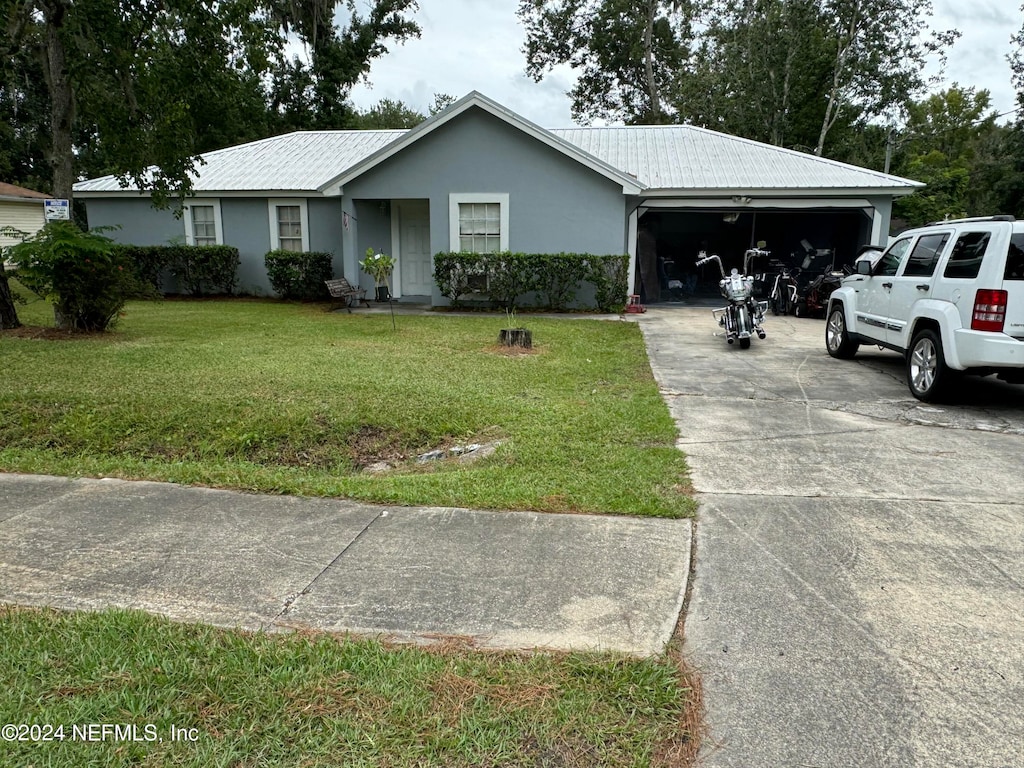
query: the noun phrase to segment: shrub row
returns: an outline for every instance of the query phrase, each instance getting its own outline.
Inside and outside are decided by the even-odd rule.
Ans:
[[[581,285],[587,282],[594,287],[594,305],[601,312],[621,312],[627,300],[628,256],[566,253],[548,254],[530,254],[503,252],[488,254],[460,252],[443,252],[436,255],[434,261],[434,279],[442,294],[456,307],[461,306],[468,295],[481,294],[494,304],[507,309],[514,309],[525,295],[534,294],[542,306],[554,310],[565,310],[573,299],[578,296]]]
[[[333,254],[326,252],[296,252],[281,250],[274,250],[265,254],[265,264],[269,280],[273,289],[281,298],[308,301],[323,300],[330,297],[324,282],[333,278]]]
[[[192,295],[201,295],[205,293],[230,294],[234,291],[240,259],[238,248],[223,245],[207,246],[170,245],[156,246],[116,245],[116,251],[134,265],[135,273],[141,282],[156,291],[161,291],[161,275],[166,269],[178,279],[181,288]]]

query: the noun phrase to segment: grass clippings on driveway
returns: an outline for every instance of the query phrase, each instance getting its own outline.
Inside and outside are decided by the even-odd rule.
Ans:
[[[6,683],[0,690],[0,724],[26,724],[25,740],[0,740],[0,764],[13,767],[119,765],[360,767],[597,766],[601,767],[689,765],[695,743],[690,725],[695,699],[670,658],[641,659],[599,654],[535,654],[471,651],[454,643],[430,649],[317,634],[252,634],[173,622],[135,612],[72,613],[0,607],[0,664]]]
[[[0,333],[3,386],[0,396],[0,470],[158,480],[290,494],[341,496],[385,503],[630,514],[674,517],[692,514],[684,459],[674,446],[676,430],[654,382],[637,325],[625,322],[529,318],[537,351],[528,355],[502,355],[493,348],[504,317],[400,316],[393,331],[389,315],[325,312],[324,307],[254,300],[133,302],[114,333],[67,338],[25,331]],[[468,465],[451,460],[419,465],[415,456],[435,448],[500,441],[496,455]],[[49,306],[39,302],[19,309],[24,323],[52,326]],[[382,461],[395,468],[376,474],[364,470]]]

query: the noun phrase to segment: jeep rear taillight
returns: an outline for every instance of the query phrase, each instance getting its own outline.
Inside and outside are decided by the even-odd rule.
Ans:
[[[995,332],[1002,332],[1005,320],[1008,294],[1006,290],[981,289],[977,291],[973,310],[971,326],[972,330]]]

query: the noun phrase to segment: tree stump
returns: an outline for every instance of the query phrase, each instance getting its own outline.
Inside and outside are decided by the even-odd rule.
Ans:
[[[498,343],[503,346],[524,348],[528,349],[532,348],[532,332],[524,328],[500,329]]]

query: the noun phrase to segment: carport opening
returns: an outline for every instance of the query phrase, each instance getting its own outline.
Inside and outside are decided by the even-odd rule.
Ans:
[[[753,266],[755,273],[773,277],[782,266],[802,269],[802,280],[807,281],[829,269],[852,264],[858,247],[870,241],[872,220],[862,209],[739,210],[724,208],[713,210],[648,210],[638,219],[637,270],[635,278],[643,302],[650,303],[712,299],[719,297],[718,283],[720,276],[716,265],[694,266],[700,251],[719,255],[727,272],[733,267],[742,270],[744,251],[763,239],[772,257]],[[765,294],[767,279],[756,282],[757,293]]]

